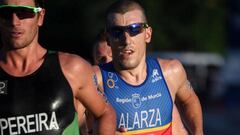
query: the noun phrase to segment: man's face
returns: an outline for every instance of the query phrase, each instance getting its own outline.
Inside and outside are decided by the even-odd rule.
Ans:
[[[39,26],[41,26],[43,22],[44,14],[44,9],[35,13],[34,14],[33,9],[35,6],[34,0],[2,0],[4,1],[0,1],[0,5],[8,6],[0,8],[0,19],[0,30],[2,37],[3,42],[3,46],[7,46],[7,48],[12,49],[20,49],[25,47],[33,43],[37,43],[38,33]],[[30,8],[28,8],[22,7],[26,6]]]
[[[138,66],[141,62],[145,62],[146,50],[146,43],[149,43],[151,39],[151,34],[152,32],[150,27],[142,27],[143,23],[145,23],[143,15],[141,11],[136,9],[136,10],[129,11],[123,14],[116,13],[109,15],[110,22],[109,25],[107,34],[108,36],[108,43],[111,47],[112,48],[113,58],[115,66],[116,66],[121,69],[132,69]],[[123,26],[128,26],[126,27],[121,27]],[[135,28],[139,28],[140,29],[135,29]]]
[[[112,61],[112,53],[111,49],[108,45],[106,41],[102,41],[101,43],[100,41],[96,47],[96,49],[94,53],[95,53],[94,56],[94,64],[98,65],[99,64],[103,63],[107,63],[111,61]]]

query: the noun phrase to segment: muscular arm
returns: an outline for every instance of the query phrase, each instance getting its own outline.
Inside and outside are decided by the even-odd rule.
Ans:
[[[107,104],[102,97],[98,94],[94,80],[94,73],[92,68],[91,65],[84,60],[79,57],[80,56],[66,54],[62,54],[61,56],[60,54],[61,63],[64,73],[72,88],[75,99],[81,102],[86,108],[89,112],[91,112],[98,121],[99,125],[98,126],[98,134],[101,135],[113,135],[115,131],[116,120],[116,116],[114,111],[112,107]]]
[[[186,79],[178,91],[176,97],[176,103],[177,101],[180,109],[183,113],[184,119],[187,125],[187,126],[190,130],[191,134],[196,135],[203,135],[202,116],[202,112],[200,102],[197,96],[191,86],[191,85],[187,79]]]
[[[163,69],[164,75],[166,79],[169,88],[174,102],[176,101],[178,108],[183,115],[183,120],[185,121],[186,125],[190,131],[192,135],[203,135],[202,112],[200,103],[198,98],[190,84],[188,80],[187,81],[187,76],[185,71],[181,63],[177,60],[159,60],[160,63]]]

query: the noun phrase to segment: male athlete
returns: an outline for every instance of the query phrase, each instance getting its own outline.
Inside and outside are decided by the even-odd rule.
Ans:
[[[199,100],[188,80],[184,69],[181,63],[177,60],[166,60],[158,58],[154,59],[146,56],[146,49],[147,45],[151,40],[152,32],[152,28],[148,25],[144,10],[140,4],[133,0],[118,0],[109,7],[106,13],[106,19],[107,39],[108,43],[111,47],[113,60],[112,62],[95,67],[95,73],[96,71],[100,89],[104,92],[108,100],[114,108],[117,113],[117,127],[119,130],[118,134],[149,135],[170,135],[175,134],[180,135],[185,134],[185,129],[183,132],[181,126],[177,126],[172,133],[172,128],[178,124],[172,119],[173,103],[176,101],[180,106],[183,112],[186,124],[193,135],[203,135],[202,112]]]
[[[76,55],[60,52],[52,52],[42,47],[38,42],[38,37],[39,27],[43,24],[45,12],[41,0],[0,0],[0,31],[2,39],[0,54],[0,135],[34,134],[35,135],[78,135],[79,131],[76,110],[78,110],[78,104],[83,104],[95,117],[99,122],[99,134],[104,135],[113,135],[115,132],[116,124],[114,111],[102,98],[97,92],[94,79],[94,73],[90,64],[80,57]]]

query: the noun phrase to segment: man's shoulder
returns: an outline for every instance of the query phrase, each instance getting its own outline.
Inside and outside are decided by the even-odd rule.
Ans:
[[[80,56],[76,54],[65,52],[59,52],[58,55],[59,53],[59,58],[61,62],[65,62],[71,64],[72,63],[76,63],[76,64],[80,62],[81,63],[90,63],[88,62],[83,58]]]
[[[66,52],[60,52],[62,51],[58,52],[59,56],[61,60],[71,59],[75,60],[73,59],[77,59],[81,57],[75,54]]]
[[[177,59],[164,59],[158,58],[158,61],[164,73],[168,76],[175,76],[180,75],[181,77],[181,74],[185,74],[185,71],[183,66],[181,62]]]
[[[72,71],[76,70],[77,71],[83,71],[91,68],[91,66],[89,62],[84,59],[80,56],[79,55],[65,52],[59,52],[59,57],[60,63],[62,67],[62,68]]]
[[[179,68],[177,67],[182,66],[182,63],[177,59],[169,59],[157,58],[158,61],[161,66],[166,68],[170,67],[174,67]]]
[[[163,72],[164,77],[168,85],[171,89],[170,88],[171,93],[176,93],[176,92],[182,84],[186,78],[186,73],[184,68],[182,64],[179,60],[175,59],[158,59],[159,62]]]

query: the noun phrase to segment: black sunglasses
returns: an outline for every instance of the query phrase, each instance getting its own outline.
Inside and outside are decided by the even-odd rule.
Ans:
[[[14,13],[15,13],[19,19],[23,19],[32,18],[39,12],[43,9],[39,7],[26,6],[12,5],[0,5],[0,19],[8,20],[12,19],[13,12]]]
[[[117,39],[118,38],[122,38],[124,34],[124,32],[126,32],[131,36],[135,36],[139,34],[143,31],[144,28],[148,28],[149,27],[147,23],[133,23],[135,24],[131,24],[126,26],[114,26],[107,29],[107,32],[109,32],[111,36],[112,36]]]

